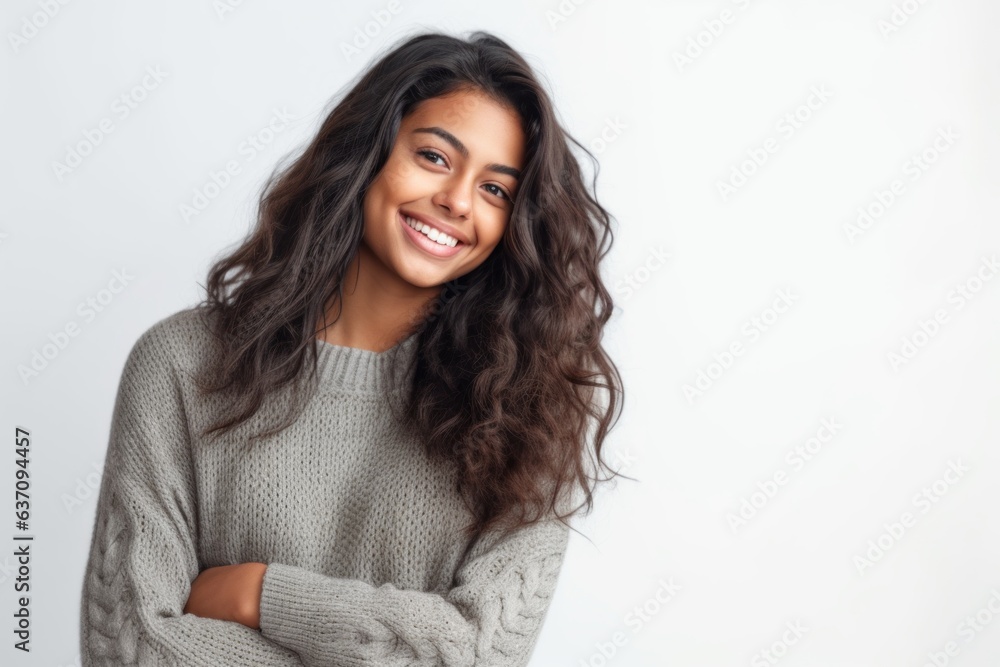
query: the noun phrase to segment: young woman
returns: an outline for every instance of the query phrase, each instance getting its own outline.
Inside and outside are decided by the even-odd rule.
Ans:
[[[375,63],[335,107],[302,155],[264,187],[255,231],[234,252],[211,267],[206,301],[156,322],[134,343],[121,377],[83,589],[81,646],[83,665],[527,665],[546,615],[569,538],[566,520],[591,503],[603,443],[621,405],[621,378],[599,342],[614,305],[598,273],[612,219],[588,191],[547,95],[524,59],[500,39],[479,31],[466,40],[434,33],[410,37]]]

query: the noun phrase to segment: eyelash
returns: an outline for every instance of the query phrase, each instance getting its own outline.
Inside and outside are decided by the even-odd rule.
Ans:
[[[444,159],[443,155],[435,151],[429,150],[421,150],[417,151],[418,155],[424,156],[431,155]],[[497,188],[497,193],[499,194],[508,201],[512,201],[512,198],[500,187],[494,184],[488,184],[489,186]],[[436,166],[444,166],[439,164]],[[432,164],[437,164],[432,161]]]

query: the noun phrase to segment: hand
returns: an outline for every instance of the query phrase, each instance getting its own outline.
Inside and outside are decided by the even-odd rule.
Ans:
[[[183,612],[206,618],[211,618],[237,622],[259,631],[259,611],[262,586],[267,564],[255,562],[207,568],[199,574],[191,584],[191,590]]]

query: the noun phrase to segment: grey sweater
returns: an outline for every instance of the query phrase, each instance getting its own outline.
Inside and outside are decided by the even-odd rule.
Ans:
[[[413,435],[395,424],[380,393],[389,354],[316,342],[319,347],[319,389],[292,426],[273,437],[246,445],[247,435],[283,413],[280,392],[271,395],[257,415],[213,443],[199,434],[227,406],[225,392],[205,398],[198,395],[191,374],[213,359],[213,339],[192,308],[161,319],[140,336],[127,357],[117,393],[81,599],[81,650],[83,667],[102,665],[289,665],[358,666],[465,665],[522,666],[528,663],[556,586],[570,530],[555,519],[524,528],[502,540],[489,532],[470,542],[458,530],[471,517],[454,489],[454,467],[430,459]],[[267,563],[260,604],[260,629],[183,613],[193,579],[207,567],[248,562]],[[416,335],[396,344],[405,355],[416,351]],[[404,395],[406,383],[393,388],[392,401]]]

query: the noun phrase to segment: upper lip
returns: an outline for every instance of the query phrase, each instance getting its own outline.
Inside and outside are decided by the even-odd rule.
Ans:
[[[429,216],[418,214],[400,209],[401,214],[405,217],[409,217],[435,228],[453,237],[459,241],[466,244],[472,244],[467,236],[453,226],[446,224],[435,218]]]

